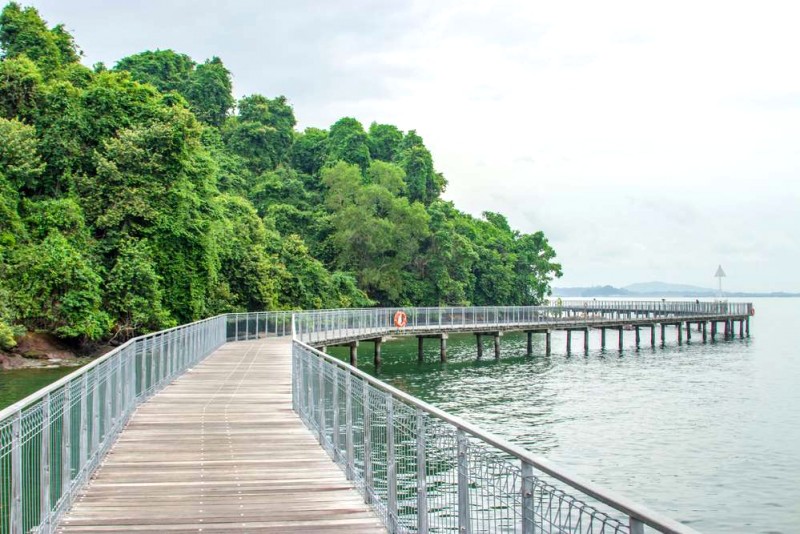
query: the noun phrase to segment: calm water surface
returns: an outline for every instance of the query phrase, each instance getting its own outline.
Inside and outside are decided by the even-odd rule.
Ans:
[[[591,351],[584,355],[582,333],[573,334],[573,355],[566,356],[564,333],[553,334],[553,355],[545,357],[543,339],[535,339],[534,358],[525,357],[525,335],[507,335],[502,338],[502,359],[494,361],[490,338],[485,340],[484,360],[476,361],[475,336],[452,336],[448,341],[448,364],[438,364],[438,340],[426,340],[426,364],[416,362],[416,338],[407,338],[383,344],[383,364],[377,374],[372,364],[372,343],[363,343],[360,348],[360,367],[403,390],[480,425],[558,463],[572,471],[708,533],[800,532],[800,353],[794,334],[800,324],[800,299],[755,299],[757,315],[751,323],[751,338],[704,345],[696,331],[691,342],[678,346],[675,328],[667,328],[667,347],[649,348],[649,331],[642,330],[646,348],[635,351],[633,332],[625,332],[628,351],[618,353],[616,333],[607,332],[609,351],[599,352],[600,338],[597,331],[590,336]],[[345,351],[333,348],[330,352],[344,358]]]
[[[0,409],[4,408],[76,370],[77,366],[69,367],[47,368],[28,368],[8,370],[0,370]]]

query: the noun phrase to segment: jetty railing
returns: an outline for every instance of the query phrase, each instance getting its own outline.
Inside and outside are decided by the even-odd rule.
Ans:
[[[24,399],[0,411],[0,534],[54,531],[59,516],[68,510],[76,495],[99,464],[137,407],[179,375],[213,352],[225,342],[225,316],[219,316],[131,339],[103,356]]]
[[[594,314],[645,313],[651,317],[752,315],[751,304],[729,303],[606,301],[566,301],[557,305],[529,307],[425,308],[358,309],[287,312],[230,313],[134,338],[71,374],[0,411],[0,533],[50,532],[104,457],[138,406],[227,341],[293,335],[294,406],[307,425],[323,436],[322,443],[394,531],[512,532],[519,527],[522,532],[641,532],[644,524],[664,532],[692,532],[689,528],[573,476],[522,449],[424,403],[310,347],[350,330],[383,334],[424,332],[444,325],[499,326],[547,324],[572,314],[584,321]],[[394,313],[403,310],[409,321],[405,330],[393,326]]]
[[[391,533],[419,532],[492,533],[619,533],[642,534],[647,526],[659,532],[694,533],[693,529],[572,474],[550,462],[374,378],[361,371],[306,344],[295,329],[293,348],[293,407],[325,449],[376,512]],[[358,312],[343,314],[349,323],[327,322],[336,337],[346,328],[369,328],[387,318],[381,311],[372,316]],[[305,332],[317,342],[323,341],[325,331],[317,328],[320,316],[312,312],[294,315],[294,327],[315,325]],[[490,316],[496,312],[514,315],[512,310],[491,309]],[[374,323],[358,322],[373,316]],[[418,316],[430,317],[430,308]]]
[[[473,330],[477,328],[507,328],[517,326],[528,328],[546,328],[549,324],[573,321],[582,324],[602,323],[615,319],[623,319],[622,314],[636,314],[654,320],[679,318],[683,316],[701,317],[748,316],[752,314],[752,305],[748,303],[707,302],[615,301],[570,301],[557,305],[540,306],[436,307],[376,308],[304,311],[295,315],[295,334],[298,339],[313,345],[322,345],[327,340],[357,336],[425,333],[424,330]],[[407,324],[402,327],[394,325],[394,315],[401,311],[406,314]]]

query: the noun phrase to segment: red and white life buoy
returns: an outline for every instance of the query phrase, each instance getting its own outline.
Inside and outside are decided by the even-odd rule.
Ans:
[[[397,311],[394,316],[393,322],[396,327],[401,328],[405,327],[407,324],[407,316],[405,312],[401,311]]]

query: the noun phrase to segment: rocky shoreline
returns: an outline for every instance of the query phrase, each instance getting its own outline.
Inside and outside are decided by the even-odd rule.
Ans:
[[[26,334],[17,340],[17,346],[9,351],[0,351],[0,369],[7,370],[38,368],[77,367],[83,365],[90,359],[103,354],[111,350],[112,346],[98,346],[85,349],[71,347],[62,341],[49,334],[35,332]]]

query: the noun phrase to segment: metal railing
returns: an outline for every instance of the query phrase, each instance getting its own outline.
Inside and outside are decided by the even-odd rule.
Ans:
[[[701,318],[740,317],[751,315],[752,305],[748,303],[708,302],[614,301],[569,301],[560,305],[495,307],[381,308],[306,311],[295,314],[295,334],[298,339],[313,345],[321,345],[325,342],[352,337],[367,337],[371,335],[410,334],[441,330],[451,331],[516,327],[527,328],[546,328],[550,325],[574,322],[583,325],[599,324],[628,319],[635,316],[652,320],[678,320],[683,317]],[[392,319],[399,310],[407,315],[407,324],[403,327],[396,327]]]
[[[320,443],[379,516],[390,533],[420,532],[495,533],[644,533],[645,525],[660,532],[693,534],[693,529],[569,473],[552,463],[376,379],[341,361],[313,348],[295,337],[293,344],[293,406],[303,421],[318,437]],[[301,321],[304,314],[295,314],[295,326]]]
[[[137,407],[175,378],[204,358],[225,342],[225,315],[204,320],[132,339],[89,364],[18,402],[0,411],[0,533],[47,532],[54,530],[60,515],[68,509],[76,495],[99,464]]]
[[[559,306],[455,308],[404,308],[409,324],[403,331],[392,325],[397,308],[226,314],[132,339],[75,372],[0,411],[0,533],[50,532],[102,459],[139,405],[227,341],[258,339],[273,336],[293,336],[293,401],[300,418],[321,436],[321,442],[384,519],[391,531],[521,532],[641,532],[644,524],[665,532],[688,532],[692,530],[569,474],[522,449],[428,405],[310,347],[349,330],[408,333],[449,325],[491,326],[544,324],[563,318],[564,313],[650,313],[652,318],[685,315],[751,315],[751,304],[589,301],[585,303],[566,302]]]

